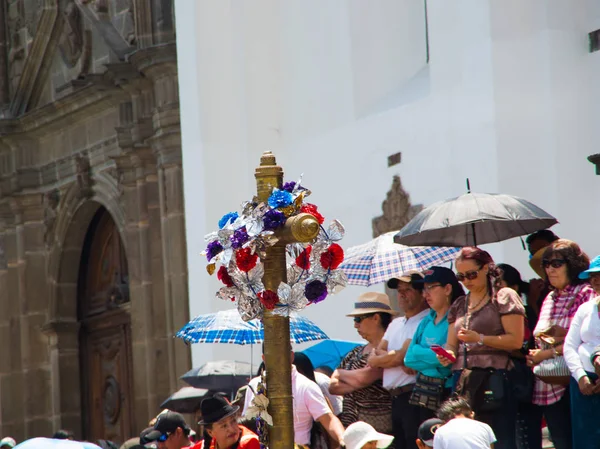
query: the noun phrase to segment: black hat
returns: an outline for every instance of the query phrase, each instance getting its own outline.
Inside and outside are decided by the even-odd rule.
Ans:
[[[424,272],[424,278],[415,282],[427,283],[431,283],[438,282],[443,285],[451,284],[453,285],[458,283],[456,276],[452,270],[446,267],[434,266]]]
[[[142,444],[142,435],[145,442],[149,442],[157,440],[162,434],[175,432],[177,428],[182,428],[182,430],[189,432],[190,429],[182,415],[176,412],[168,411],[159,415],[153,428],[145,429],[140,436],[140,441]]]
[[[422,280],[423,276],[422,272],[414,271],[410,271],[397,278],[388,279],[387,284],[388,288],[396,290],[400,282],[410,283]]]
[[[234,414],[239,410],[239,406],[233,406],[223,397],[219,395],[214,396],[203,399],[201,406],[202,420],[197,423],[201,425],[211,424]]]
[[[434,435],[438,428],[445,423],[441,420],[436,418],[432,418],[423,422],[418,429],[418,438],[426,445],[433,448],[433,443]]]

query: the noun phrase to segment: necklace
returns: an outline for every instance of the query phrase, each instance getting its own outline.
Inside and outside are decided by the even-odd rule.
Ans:
[[[479,305],[485,302],[489,295],[487,294],[482,298],[475,304],[469,304],[468,309],[468,310],[472,310],[476,309]]]

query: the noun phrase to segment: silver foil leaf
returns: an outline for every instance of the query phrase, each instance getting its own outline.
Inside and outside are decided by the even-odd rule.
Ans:
[[[329,294],[334,294],[338,293],[346,287],[348,280],[346,273],[341,270],[333,270],[327,277],[326,283]]]
[[[291,287],[287,284],[282,282],[279,286],[277,294],[280,300],[273,313],[284,316],[289,316],[290,313],[299,312],[305,308],[308,304],[308,300],[304,296],[304,284],[298,283]]]
[[[244,295],[254,297],[260,292],[264,290],[264,286],[262,280],[264,273],[264,265],[259,262],[254,268],[247,273],[247,277],[244,273],[244,280],[242,284],[236,284],[241,286]]]
[[[243,321],[247,322],[253,319],[258,319],[262,318],[263,310],[262,306],[260,302],[257,298],[251,297],[245,295],[241,295],[238,299],[237,308]]]
[[[223,300],[230,301],[236,301],[240,296],[241,298],[242,294],[240,290],[234,287],[227,287],[225,286],[218,290],[216,294],[216,297]]]
[[[329,226],[327,231],[327,235],[328,239],[332,242],[336,242],[340,240],[344,237],[345,233],[345,229],[343,225],[337,220],[333,220]]]
[[[291,285],[293,285],[300,281],[301,281],[301,274],[303,278],[304,277],[305,277],[307,273],[295,264],[290,264],[292,265],[288,265],[287,272],[287,282]]]

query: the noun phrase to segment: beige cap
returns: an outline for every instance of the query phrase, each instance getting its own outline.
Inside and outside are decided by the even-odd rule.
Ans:
[[[397,289],[399,282],[404,282],[409,283],[413,281],[422,279],[424,278],[424,274],[416,270],[412,270],[402,274],[399,278],[393,278],[387,281],[388,288],[393,289]]]

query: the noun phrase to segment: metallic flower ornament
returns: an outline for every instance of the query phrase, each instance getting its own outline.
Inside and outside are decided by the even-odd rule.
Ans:
[[[304,202],[311,192],[301,185],[301,178],[296,182],[285,183],[281,189],[274,188],[267,202],[260,202],[256,197],[242,204],[241,215],[234,212],[227,213],[219,221],[219,230],[206,235],[207,248],[203,253],[208,261],[207,271],[212,275],[218,268],[217,277],[225,285],[215,294],[220,299],[237,302],[238,311],[245,321],[262,317],[264,309],[272,309],[273,313],[285,316],[301,311],[309,304],[324,300],[330,294],[334,294],[346,285],[347,277],[337,268],[343,258],[343,249],[336,243],[344,236],[344,227],[335,219],[326,230],[323,225],[315,240],[306,244],[294,243],[287,246],[287,282],[280,285],[277,292],[266,290],[262,280],[264,273],[263,259],[267,258],[267,250],[279,241],[276,234],[284,226],[289,218],[304,212],[312,214],[322,225],[324,219],[315,205]]]
[[[237,308],[243,321],[247,322],[254,319],[261,319],[263,314],[263,308],[258,298],[242,295],[238,299]]]
[[[292,313],[301,311],[308,305],[308,301],[304,295],[304,285],[301,283],[297,283],[292,287],[288,284],[282,282],[279,286],[277,293],[279,297],[279,303],[275,309],[274,313],[283,316],[288,316]]]

